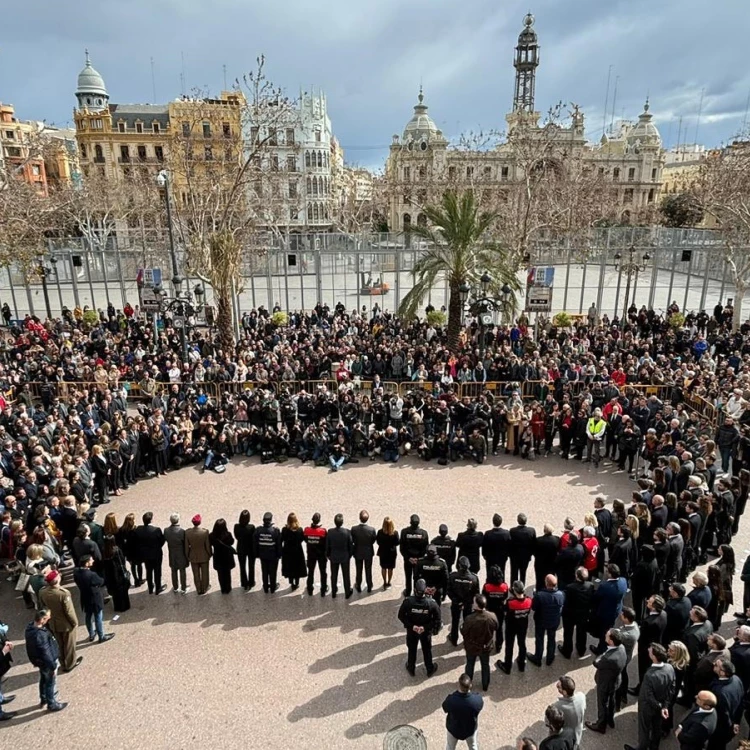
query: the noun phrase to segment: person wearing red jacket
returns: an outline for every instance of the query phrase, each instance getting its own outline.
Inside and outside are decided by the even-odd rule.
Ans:
[[[482,589],[482,595],[487,599],[487,610],[496,615],[498,622],[498,627],[495,641],[496,653],[500,653],[504,640],[503,629],[509,590],[509,586],[504,580],[503,572],[498,565],[491,565],[488,571],[488,578]]]
[[[582,531],[583,538],[582,542],[585,552],[583,562],[583,566],[589,573],[592,579],[597,568],[597,561],[599,550],[599,543],[596,537],[596,530],[590,526],[585,526]]]
[[[316,511],[312,518],[312,524],[304,529],[304,539],[307,549],[307,567],[308,571],[307,582],[307,591],[309,595],[313,594],[315,570],[319,566],[320,574],[321,597],[325,597],[327,590],[327,571],[326,540],[327,530],[320,524],[321,516]]]
[[[528,623],[532,605],[532,599],[525,594],[524,585],[521,581],[517,581],[512,584],[512,592],[507,602],[506,621],[506,644],[505,659],[496,661],[495,666],[506,674],[510,674],[513,661],[513,653],[515,642],[518,642],[519,652],[517,660],[519,671],[524,672],[527,658],[526,638],[528,627]]]

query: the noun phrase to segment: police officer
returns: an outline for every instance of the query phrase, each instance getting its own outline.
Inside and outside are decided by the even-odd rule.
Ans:
[[[438,665],[433,663],[432,656],[432,636],[438,633],[442,625],[440,608],[433,598],[426,595],[426,585],[424,580],[419,579],[414,582],[414,596],[409,596],[403,601],[399,610],[398,617],[406,629],[406,637],[408,653],[406,667],[411,676],[415,675],[417,648],[421,642],[425,666],[428,677],[437,671]]]
[[[436,548],[438,556],[446,562],[448,573],[452,572],[453,567],[456,559],[456,542],[448,534],[448,528],[446,524],[439,525],[439,534],[429,543]]]
[[[426,556],[420,559],[416,567],[415,575],[417,579],[423,579],[427,587],[427,594],[436,600],[439,604],[443,602],[447,594],[448,578],[448,570],[445,561],[440,558],[434,545],[427,546],[427,552]]]
[[[448,638],[453,645],[457,647],[460,620],[462,611],[465,619],[472,613],[473,599],[480,592],[478,576],[469,570],[470,564],[467,557],[461,556],[458,561],[457,570],[450,574],[448,582],[448,595],[451,600],[451,630]]]
[[[307,591],[309,595],[313,595],[315,569],[319,566],[320,574],[321,597],[325,597],[327,589],[326,529],[320,525],[321,516],[317,512],[313,515],[311,525],[304,529],[304,538],[307,549],[307,567],[308,571],[307,584]]]
[[[403,558],[405,580],[404,597],[410,596],[412,588],[412,576],[418,560],[424,556],[429,542],[428,534],[425,530],[420,528],[420,517],[414,513],[410,518],[410,525],[401,531],[400,538],[400,551]]]
[[[513,659],[514,643],[518,641],[519,651],[517,663],[520,672],[525,672],[527,650],[526,645],[526,639],[529,617],[532,605],[532,599],[525,594],[524,585],[521,581],[517,581],[512,584],[511,591],[506,607],[506,649],[504,662],[500,660],[496,661],[496,667],[507,674],[511,671]]]
[[[267,593],[275,593],[279,586],[277,579],[278,564],[281,557],[282,548],[281,535],[279,530],[273,523],[272,513],[266,512],[263,517],[263,526],[257,528],[254,535],[254,549],[256,558],[260,559],[263,590]]]

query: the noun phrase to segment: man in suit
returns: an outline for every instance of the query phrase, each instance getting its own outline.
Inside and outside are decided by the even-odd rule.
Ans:
[[[535,653],[528,656],[528,660],[537,667],[541,667],[544,648],[545,635],[547,641],[546,664],[551,667],[555,657],[555,634],[560,623],[565,597],[563,593],[558,590],[556,577],[550,574],[546,576],[544,589],[537,589],[534,595],[532,604],[535,620]]]
[[[61,577],[59,571],[50,571],[45,577],[46,585],[38,592],[39,602],[50,611],[50,619],[47,626],[57,641],[60,651],[60,666],[64,672],[70,672],[82,662],[83,658],[76,655],[76,631],[79,624],[70,592],[61,586]]]
[[[188,589],[186,581],[186,572],[189,562],[186,552],[186,532],[180,527],[180,517],[178,513],[173,513],[170,517],[170,526],[164,529],[164,536],[168,551],[168,560],[171,573],[173,592],[186,594]]]
[[[713,670],[716,661],[720,658],[726,658],[731,660],[731,656],[730,652],[726,647],[726,641],[719,633],[712,633],[707,640],[707,646],[708,650],[698,663],[694,673],[694,678],[693,689],[695,693],[703,691],[709,690],[715,678],[715,674]]]
[[[735,675],[734,665],[727,659],[718,659],[714,666],[716,678],[712,684],[711,691],[717,698],[717,726],[707,745],[708,750],[725,750],[726,746],[739,731],[744,700],[744,693],[741,680]]]
[[[534,528],[527,526],[527,515],[521,512],[517,517],[517,526],[510,529],[511,546],[510,550],[511,572],[511,583],[519,580],[525,584],[527,569],[535,548],[536,532]]]
[[[563,643],[558,645],[558,650],[566,658],[571,658],[573,649],[574,630],[575,632],[575,646],[579,657],[583,657],[585,653],[588,634],[587,629],[594,592],[594,585],[588,580],[589,574],[585,568],[579,567],[576,571],[576,581],[568,585],[564,591],[565,599],[562,613],[563,631]]]
[[[680,583],[674,583],[668,587],[669,597],[665,607],[667,619],[666,627],[663,634],[662,644],[668,647],[669,643],[674,640],[681,640],[683,633],[690,623],[690,617],[691,605],[689,600],[685,595],[685,586]]]
[[[690,661],[685,671],[683,691],[683,696],[678,702],[682,705],[692,705],[696,692],[695,685],[695,673],[698,665],[703,656],[708,652],[708,638],[713,632],[713,627],[704,608],[696,606],[690,610],[690,623],[684,632],[680,640],[684,643],[690,656]]]
[[[99,643],[103,643],[113,638],[115,634],[105,634],[103,627],[103,615],[104,599],[102,591],[104,584],[104,579],[92,570],[93,558],[89,555],[84,555],[80,561],[80,566],[74,570],[74,580],[79,589],[81,605],[85,615],[85,620],[90,642],[94,641],[98,635]]]
[[[622,670],[625,666],[627,658],[619,632],[610,628],[605,635],[606,650],[595,659],[593,664],[596,671],[595,676],[597,703],[597,718],[595,722],[586,721],[584,726],[593,731],[602,734],[606,733],[607,726],[615,728],[614,715],[615,694],[620,682]]]
[[[492,565],[496,565],[501,569],[503,576],[503,580],[505,580],[506,566],[510,550],[511,542],[509,530],[502,528],[503,519],[497,512],[492,518],[493,528],[484,533],[482,544],[482,555],[484,558],[487,571]]]
[[[373,590],[372,565],[374,554],[374,546],[377,532],[373,527],[367,524],[370,515],[366,510],[362,510],[359,515],[360,523],[352,527],[351,532],[353,544],[356,576],[355,583],[355,588],[359,594],[362,588],[363,566],[366,580],[368,593]]]
[[[621,682],[616,694],[615,709],[616,712],[620,711],[627,703],[629,681],[628,672],[628,667],[633,657],[635,647],[639,640],[640,636],[640,629],[635,620],[635,611],[629,607],[623,607],[621,614],[622,625],[619,629],[623,647],[625,648],[627,660],[626,665],[621,674]]]
[[[479,574],[480,568],[480,555],[483,542],[483,533],[477,530],[477,521],[471,517],[467,522],[467,527],[465,531],[459,533],[457,537],[456,542],[459,557],[464,556],[469,559],[471,572]]]
[[[198,595],[203,595],[210,589],[209,578],[209,563],[211,555],[211,549],[208,530],[201,528],[202,519],[201,515],[197,514],[192,519],[192,528],[185,530],[185,554],[191,566],[195,587]]]
[[[353,592],[350,581],[350,563],[354,546],[351,532],[343,527],[344,518],[342,514],[337,514],[334,518],[334,528],[329,529],[326,536],[326,553],[330,562],[331,572],[331,597],[336,599],[338,587],[338,574],[340,568],[341,570],[346,600],[350,598]]]
[[[646,601],[646,616],[640,625],[640,633],[638,643],[638,668],[639,684],[627,691],[636,697],[639,693],[640,683],[651,663],[648,653],[648,649],[651,643],[663,643],[662,639],[667,623],[667,616],[664,610],[665,603],[661,595],[653,595]]]
[[[700,691],[696,697],[696,706],[682,721],[675,730],[675,735],[680,745],[681,750],[703,750],[716,729],[717,723],[717,714],[716,710],[717,700],[715,695],[709,691]]]
[[[545,587],[545,577],[549,574],[554,574],[556,569],[556,561],[560,544],[560,537],[554,534],[552,524],[544,524],[543,533],[542,537],[537,537],[534,549],[534,565],[536,581],[536,590],[543,590]]]
[[[605,649],[605,633],[612,628],[621,611],[624,597],[627,591],[627,581],[620,576],[620,571],[617,565],[609,564],[607,567],[608,579],[600,584],[594,596],[593,604],[597,628],[600,635],[600,640],[597,646],[590,646],[590,650],[597,655],[602,654]]]
[[[675,673],[673,667],[667,663],[668,657],[666,648],[658,643],[652,643],[649,647],[648,652],[652,663],[643,678],[638,701],[638,750],[657,750],[662,736],[662,721],[669,717],[669,711],[675,687]],[[624,750],[636,750],[634,747],[626,744]]]
[[[139,550],[141,559],[144,563],[149,594],[159,595],[168,588],[161,582],[163,553],[163,548],[165,541],[164,534],[160,528],[152,525],[153,513],[145,512],[142,517],[143,525],[136,528],[134,532],[134,536]]]
[[[731,660],[735,667],[735,673],[742,683],[746,696],[750,690],[750,626],[742,625],[736,629],[735,637],[735,641],[729,650]],[[748,709],[746,709],[746,717],[748,717]]]
[[[279,587],[277,580],[278,564],[281,557],[282,549],[281,534],[279,530],[273,523],[273,514],[267,511],[263,517],[263,525],[256,528],[253,541],[253,545],[256,558],[260,559],[261,565],[261,574],[264,593],[275,593]]]

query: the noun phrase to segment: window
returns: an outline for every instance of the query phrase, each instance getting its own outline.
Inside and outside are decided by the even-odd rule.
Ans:
[[[80,149],[80,151],[82,158],[86,159],[87,157],[87,149],[86,144],[81,144]]]
[[[287,171],[292,172],[297,172],[297,166],[296,157],[292,155],[287,156],[286,165]]]
[[[630,167],[628,173],[628,181],[634,181],[635,179],[635,173],[636,171],[634,167]]]
[[[103,153],[102,146],[96,143],[95,147],[95,153],[94,162],[104,162],[104,158]]]
[[[618,180],[619,182],[620,172],[620,168],[614,168],[613,171],[613,181],[617,182]]]
[[[269,145],[276,146],[277,144],[277,129],[274,127],[268,127],[268,141]]]
[[[419,179],[422,180],[426,179],[427,173],[426,166],[420,164],[419,169]]]
[[[272,171],[278,171],[279,169],[279,158],[277,154],[273,154],[271,157],[271,167]]]
[[[448,170],[448,176],[449,180],[455,180],[456,176],[456,169],[454,166],[450,166]]]
[[[605,171],[604,167],[599,167],[598,170],[598,175],[599,177],[603,177],[605,173]]]
[[[308,205],[307,210],[307,215],[308,221],[312,221],[313,214],[312,213],[312,205]]]
[[[403,169],[404,181],[408,181],[407,182],[411,180],[411,171],[409,166],[405,166]]]
[[[155,146],[154,150],[157,161],[162,162],[164,161],[164,156],[163,147],[161,146]]]
[[[472,180],[474,175],[474,167],[472,166],[467,166],[466,169],[466,179],[468,180]]]
[[[312,167],[311,166],[311,156],[309,151],[306,151],[305,156],[305,166],[308,168]]]
[[[657,179],[657,168],[653,168],[651,173],[651,177],[652,181],[656,181]]]
[[[135,127],[137,133],[143,133],[143,125],[141,122],[137,122]]]
[[[287,128],[285,135],[286,145],[290,146],[295,144],[295,132],[293,128]]]
[[[323,156],[322,152],[318,151],[317,154],[317,166],[320,168],[324,167],[323,166]]]
[[[648,200],[647,198],[648,203],[654,203],[655,193],[654,187],[649,190],[648,196]]]
[[[254,143],[258,141],[259,135],[259,128],[260,127],[254,126],[252,127],[251,128],[251,142],[253,142]]]
[[[32,175],[37,176],[41,174],[40,166],[37,164],[32,164],[31,167]]]
[[[222,129],[223,137],[226,138],[230,138],[232,134],[231,132],[231,128],[230,123],[226,122],[222,122]]]
[[[213,159],[213,155],[212,146],[208,145],[204,145],[204,159],[207,161],[212,161]]]
[[[315,131],[315,141],[319,143],[322,139],[320,128],[316,128]]]
[[[120,162],[126,163],[130,161],[129,147],[126,145],[120,147]]]
[[[147,157],[147,151],[145,146],[138,146],[137,149],[138,157],[140,161],[145,161]]]
[[[118,132],[122,133],[126,132],[126,124],[123,122],[118,122]]]
[[[5,135],[6,139],[10,140],[14,140],[15,138],[15,132],[12,130],[7,130],[6,132],[5,130]]]
[[[504,180],[508,180],[509,178],[509,167],[504,165],[501,169],[501,179]]]
[[[490,166],[485,166],[484,169],[484,176],[486,179],[490,179],[492,175],[492,167]]]
[[[289,198],[293,199],[298,197],[298,189],[296,180],[290,180],[288,186],[288,190]]]
[[[103,129],[103,123],[102,119],[98,118],[97,118],[91,121],[91,123],[92,129],[96,129],[99,130]]]
[[[152,124],[152,130],[154,134],[159,134],[160,132],[160,125],[157,121]]]
[[[190,129],[191,131],[190,124],[187,122],[182,122],[182,133],[183,137],[188,137],[190,134]]]
[[[312,194],[317,196],[318,192],[318,182],[316,178],[313,178],[312,183]]]
[[[629,188],[625,190],[624,195],[624,202],[628,204],[633,203],[634,194],[634,190],[631,188]]]
[[[21,157],[21,149],[18,147],[6,147],[8,157]]]
[[[210,138],[211,136],[211,126],[210,122],[205,122],[205,120],[202,124],[202,129],[203,137],[206,138]]]
[[[313,213],[313,217],[315,221],[319,221],[319,206],[316,202],[316,204],[314,204]]]

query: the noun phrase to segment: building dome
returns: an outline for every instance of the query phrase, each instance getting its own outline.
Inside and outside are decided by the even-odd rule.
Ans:
[[[649,145],[660,146],[662,141],[658,130],[652,121],[653,117],[649,111],[649,103],[647,98],[643,113],[639,116],[638,121],[632,128],[628,134],[627,139],[630,144]]]
[[[440,137],[440,132],[437,126],[427,113],[428,107],[424,103],[424,96],[421,87],[418,98],[418,104],[414,106],[414,114],[406,126],[403,133],[403,139],[404,143],[411,141],[428,141],[432,139]]]
[[[529,12],[524,18],[524,27],[519,35],[519,45],[534,44],[538,41],[536,32],[533,27],[535,20],[534,16]]]
[[[103,77],[95,70],[91,64],[88,52],[86,50],[86,61],[85,66],[78,75],[76,95],[85,94],[97,96],[108,96]]]

